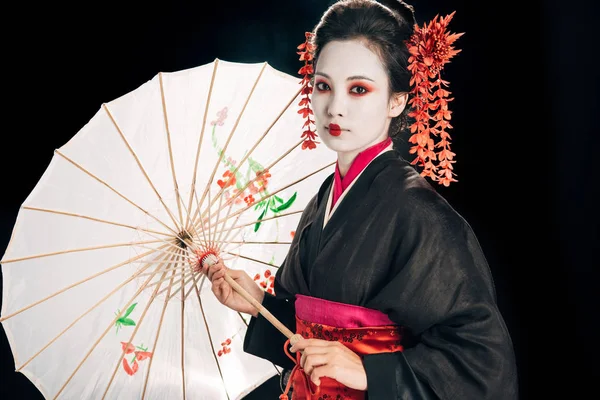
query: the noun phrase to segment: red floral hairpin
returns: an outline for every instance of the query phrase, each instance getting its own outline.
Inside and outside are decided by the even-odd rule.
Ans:
[[[303,78],[300,83],[303,87],[300,93],[304,96],[298,104],[301,108],[298,112],[306,121],[301,129],[305,129],[301,136],[305,140],[302,144],[302,149],[315,149],[318,142],[316,141],[317,135],[314,125],[314,119],[311,119],[313,112],[310,106],[310,95],[312,91],[311,77],[314,71],[313,64],[315,46],[311,41],[314,35],[312,32],[305,32],[305,42],[301,44],[297,47],[300,60],[306,63],[298,72]]]
[[[414,96],[409,103],[413,109],[408,115],[416,120],[410,128],[412,134],[409,141],[415,145],[411,147],[410,154],[418,154],[411,164],[420,164],[423,168],[421,174],[448,187],[451,182],[457,182],[453,168],[455,154],[450,149],[450,136],[446,130],[452,128],[449,122],[451,118],[451,113],[448,109],[448,103],[454,99],[449,97],[450,92],[443,87],[448,87],[449,82],[441,79],[441,71],[444,65],[449,62],[451,58],[460,52],[453,47],[453,43],[465,33],[451,34],[446,31],[448,25],[455,13],[455,11],[443,18],[435,17],[429,24],[425,24],[421,27],[415,24],[415,31],[407,43],[410,54],[408,69],[413,73],[410,83],[412,87],[411,92]],[[432,136],[439,137],[439,141],[436,145]],[[439,165],[434,165],[437,160]]]

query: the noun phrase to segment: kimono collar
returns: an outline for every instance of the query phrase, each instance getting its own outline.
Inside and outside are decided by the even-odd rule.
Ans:
[[[342,178],[339,169],[339,165],[336,163],[334,178],[332,205],[331,206],[333,207],[342,194],[354,180],[371,161],[392,143],[392,140],[389,136],[387,139],[366,149],[357,155],[357,156],[353,161],[346,175]]]

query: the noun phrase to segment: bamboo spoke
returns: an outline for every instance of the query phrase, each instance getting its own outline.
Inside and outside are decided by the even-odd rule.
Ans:
[[[107,104],[103,104],[104,109],[110,118],[123,141],[132,156],[135,160],[140,170],[155,193],[157,197],[169,215],[175,226],[178,231],[180,228],[176,220],[171,211],[165,203],[163,199],[156,188],[142,165],[138,157],[125,137],[121,129],[114,118],[112,114],[108,108]]]
[[[201,218],[200,225],[202,234],[204,241],[204,243],[208,244],[208,239],[205,233],[205,231],[204,227],[205,223],[204,223]],[[194,193],[193,193],[196,199],[197,205],[198,203],[198,208],[200,208],[200,206],[197,194],[194,190]],[[197,229],[193,223],[192,225],[195,231],[197,231]]]
[[[186,271],[187,267],[182,267],[174,269],[175,273],[175,277],[186,276],[187,276],[191,273],[188,271]],[[160,285],[166,280],[171,279],[169,278],[164,278],[166,279],[159,280],[151,283],[147,285],[147,289],[155,286]],[[167,288],[163,288],[162,290],[157,293],[157,295],[161,295],[163,293],[167,290]],[[173,291],[174,296],[176,291]],[[179,289],[179,287],[176,288]]]
[[[260,260],[245,256],[242,255],[238,253],[232,253],[225,251],[222,252],[224,253],[236,256],[246,260],[252,261],[258,263],[263,264],[270,267],[277,268],[277,269],[280,267]]]
[[[183,400],[187,399],[186,398],[185,373],[185,340],[184,327],[185,313],[184,315],[185,309],[185,300],[184,285],[183,280],[184,276],[182,274],[181,279],[181,303],[180,301],[181,307],[181,364],[182,386]],[[169,294],[167,294],[167,298],[170,298]]]
[[[194,288],[194,284],[191,284],[187,292],[184,297],[184,301],[187,301],[188,296],[189,296]],[[206,275],[202,274],[202,276],[199,284],[199,288],[201,289],[203,285],[206,278]]]
[[[168,144],[169,155],[173,181],[177,204],[179,216],[180,226],[184,228],[183,218],[180,203],[181,199],[175,170],[171,139],[170,131],[169,126],[167,109],[164,90],[162,72],[157,75],[159,75],[160,88],[162,105],[163,113]]]
[[[161,240],[153,240],[151,241],[147,241],[133,242],[104,245],[93,246],[82,248],[71,249],[53,252],[34,255],[5,260],[2,261],[2,263],[9,263],[40,258],[71,253],[78,252],[106,249],[119,247],[134,246],[140,245],[139,247],[149,248],[146,246],[140,246],[146,244],[159,243]]]
[[[305,88],[302,86],[294,95],[281,111],[275,119],[257,141],[244,156],[238,163],[236,167],[232,172],[233,176],[237,173],[239,169],[245,161],[249,158],[253,151],[257,148],[274,126],[297,98],[301,92]],[[221,188],[221,190],[217,193],[216,197],[221,197],[224,192],[225,192],[225,188]],[[208,208],[212,207],[212,203],[209,203]],[[217,200],[215,199],[213,202]]]
[[[238,116],[222,150],[220,155],[214,167],[210,177],[206,186],[202,197],[200,201],[200,205],[201,207],[207,194],[211,186],[215,176],[217,170],[227,150],[229,144],[245,111],[248,104],[253,95],[257,85],[260,80],[262,76],[267,63],[264,63],[261,69],[259,74],[256,79],[248,96],[240,113]],[[200,211],[199,207],[193,215],[192,219],[196,224],[196,217]],[[209,202],[210,205],[210,199]]]
[[[17,311],[5,316],[0,318],[0,322],[4,321],[27,310],[48,300],[68,290],[93,279],[97,277],[131,263],[142,258],[147,256],[153,253],[156,249],[139,255],[128,260],[120,263],[105,270],[97,273],[87,278],[83,279],[64,288],[50,295],[27,306],[22,308]]]
[[[160,286],[157,286],[154,292],[148,301],[148,302],[144,308],[140,317],[133,331],[127,344],[132,344],[137,333],[148,311],[156,296],[156,292],[157,292]],[[106,398],[108,392],[118,370],[126,353],[126,345],[122,351],[121,355],[118,360],[114,369],[111,377],[103,395],[102,399]],[[166,269],[162,275],[161,279],[164,278],[168,271]],[[175,257],[171,258],[174,259]]]
[[[98,339],[86,354],[82,360],[75,369],[57,393],[54,398],[55,399],[59,396],[81,367],[85,361],[86,361],[102,339],[105,337],[108,332],[115,324],[118,319],[122,315],[117,315]],[[127,308],[132,304],[135,299],[145,288],[147,284],[152,278],[151,276],[140,286],[136,292],[130,299],[124,307],[122,312],[120,314],[126,311]]]
[[[277,194],[282,191],[299,183],[320,172],[334,165],[336,163],[333,162],[297,180],[269,194],[261,198],[254,203],[258,203],[267,199]],[[229,218],[233,218],[251,208],[254,205],[250,205],[243,208],[230,215]],[[219,223],[223,221],[216,222]]]
[[[194,286],[199,303],[201,311],[201,313],[207,333],[209,340],[213,356],[219,372],[220,377],[224,387],[226,387],[222,372],[220,366],[217,356],[214,350],[214,344],[208,323],[207,322],[205,313],[200,294],[195,277],[194,275],[193,278],[194,282],[193,286]],[[225,392],[227,396],[227,399],[229,399],[229,395],[226,389]]]
[[[272,168],[303,143],[304,139],[295,144],[285,152],[273,162],[263,170],[269,170]],[[234,202],[237,198],[241,196],[246,189],[258,179],[261,177],[257,175],[257,176],[248,182],[238,192],[239,194],[228,199],[224,206],[226,206]],[[210,207],[206,207],[208,208],[201,213],[202,217],[205,217],[206,213],[210,212]],[[213,213],[210,218],[215,214]]]
[[[161,253],[166,254],[177,255],[177,253],[175,252],[170,251],[166,250],[159,250]],[[170,245],[177,250],[181,249],[181,248],[173,244],[174,245]],[[147,248],[144,246],[139,246],[142,248]]]
[[[266,221],[277,219],[283,217],[299,214],[303,212],[302,210],[292,212],[279,214],[272,217],[264,218],[262,220],[258,220],[240,225],[235,225],[239,219],[242,214],[239,214],[236,218],[236,220],[229,229],[224,239],[222,240],[218,240],[215,244],[218,248],[222,248],[216,243],[232,243],[228,240],[230,233],[235,232],[234,236],[242,232],[241,229],[245,227],[253,225],[257,223],[262,223]],[[291,242],[253,242],[256,244],[291,244]],[[241,242],[244,243],[252,243],[250,242]],[[223,231],[218,232],[222,233]]]
[[[160,235],[173,236],[171,233],[162,232],[145,228],[137,227],[130,225],[101,219],[97,218],[74,213],[67,212],[49,209],[26,206],[21,207],[24,209],[55,214],[69,216],[93,221],[127,228],[138,231],[148,232]]]
[[[128,278],[95,304],[89,309],[82,314],[64,329],[41,349],[26,361],[26,362],[15,370],[20,371],[34,359],[45,350],[50,346],[59,338],[70,329],[79,321],[119,290],[137,277],[137,272],[132,275],[132,276]],[[148,268],[151,265],[147,265],[147,266],[139,270],[138,272],[141,272]],[[59,392],[56,396],[61,393]]]
[[[181,275],[182,281],[180,285],[176,287],[176,290],[174,290],[169,299],[170,300],[177,295],[177,291],[181,290],[191,281],[193,276],[199,274],[193,271],[189,271]],[[183,296],[185,296],[185,293],[182,293]],[[184,280],[186,281],[183,281],[184,278],[188,278]]]
[[[236,219],[232,224],[232,225],[227,232],[224,239],[222,240],[227,241],[229,237],[232,232],[235,225],[239,220],[242,214],[239,214]],[[230,215],[231,209],[230,209],[228,214],[226,218]],[[225,227],[225,222],[223,222],[223,227]],[[224,246],[222,245],[218,248],[220,249]],[[220,240],[220,235],[219,238]]]
[[[116,194],[123,199],[147,215],[151,217],[170,231],[177,236],[178,234],[177,232],[163,222],[153,215],[151,214],[119,192],[107,183],[105,182],[88,171],[80,165],[63,154],[59,150],[55,150],[55,154],[56,153],[88,175],[96,180],[105,186]]]
[[[145,377],[143,391],[142,396],[142,400],[145,398],[146,391],[149,378],[153,361],[156,355],[157,347],[159,342],[159,338],[164,317],[168,303],[168,298],[166,298],[163,304],[160,320],[158,325],[156,334],[154,342],[155,345],[152,357],[150,357],[149,362],[148,370]],[[169,285],[169,289],[172,286],[175,275],[175,270],[172,271],[171,281]],[[176,258],[179,259],[179,257]]]
[[[211,247],[212,245],[214,247],[216,239],[217,239],[217,234],[218,224],[216,223],[214,224],[215,230],[214,234],[213,232]],[[221,209],[222,203],[222,197],[220,197],[219,205],[218,207],[216,220],[218,221]],[[231,206],[230,207],[227,214],[228,216],[231,212],[232,207]]]
[[[263,241],[265,242],[257,241],[227,241],[227,244],[231,244],[252,245],[290,245],[293,243],[290,241]],[[224,240],[223,242],[220,243],[224,243]]]
[[[209,107],[212,95],[216,73],[218,65],[219,60],[217,58],[214,62],[214,67],[212,73],[210,84],[205,107],[201,131],[200,136],[198,142],[196,155],[192,179],[190,187],[191,187],[189,200],[188,205],[188,210],[192,210],[193,201],[193,197],[196,192],[196,187],[197,171],[205,129]],[[186,227],[189,228],[191,220],[189,214],[186,223]]]

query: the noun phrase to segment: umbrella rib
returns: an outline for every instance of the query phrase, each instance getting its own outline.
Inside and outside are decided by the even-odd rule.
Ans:
[[[204,243],[208,243],[208,239],[206,235],[204,227],[205,223],[204,223],[201,218],[200,224],[201,232],[202,232],[202,236],[204,240]],[[199,207],[198,197],[196,192],[194,188],[194,192],[193,192]],[[194,224],[190,225],[195,229],[193,230],[197,232],[197,229],[195,225]]]
[[[158,285],[155,289],[153,293],[145,307],[134,329],[126,346],[123,348],[122,353],[116,365],[112,375],[102,397],[103,400],[106,396],[115,377],[119,367],[120,366],[125,355],[127,347],[132,343],[146,315],[148,310],[156,297],[156,293],[161,285]],[[168,272],[168,267],[166,267],[160,279],[163,279]],[[172,257],[171,260],[172,260],[176,257]]]
[[[159,240],[144,241],[123,243],[114,244],[93,246],[81,248],[71,249],[40,254],[10,259],[4,260],[3,259],[2,263],[9,263],[28,260],[71,253],[112,248],[130,246],[135,246],[139,245],[157,243],[162,242]],[[148,248],[144,246],[140,246],[140,247]]]
[[[198,164],[204,135],[208,112],[209,107],[212,95],[217,68],[219,60],[215,59],[211,78],[210,85],[207,97],[203,119],[201,131],[198,143],[194,167],[189,200],[188,205],[188,210],[192,211],[192,204],[193,198],[195,191],[197,172]],[[190,215],[188,214],[186,225],[189,229],[190,221],[191,223]]]
[[[181,289],[183,286],[184,288],[187,283],[189,283],[192,278],[196,273],[192,271],[188,271],[181,274],[182,280],[181,284],[173,292],[170,296],[169,300],[170,300],[177,295],[177,291]],[[183,278],[188,278],[184,281],[183,282]],[[185,296],[185,293],[182,294]],[[164,288],[163,291],[164,293]]]
[[[190,295],[194,287],[193,284],[192,284],[188,290],[184,297],[184,301],[187,301],[188,296]],[[205,280],[206,276],[206,275],[203,274],[200,282],[199,287],[201,288]]]
[[[237,312],[245,326],[248,327],[248,324],[240,312]],[[281,375],[281,371],[279,369],[276,364],[272,363],[273,366],[279,375]]]
[[[244,156],[240,162],[237,165],[232,173],[234,177],[237,172],[242,165],[249,157],[252,153],[259,145],[283,115],[289,108],[304,88],[303,85],[294,95],[287,104],[280,112],[273,122],[270,125],[267,129],[257,141]],[[225,190],[225,187],[222,187],[220,191],[217,193],[217,197],[221,197]],[[217,200],[214,198],[213,202]],[[209,208],[210,206],[213,204],[209,204]],[[304,142],[304,139],[301,141]]]
[[[190,273],[189,272],[183,271],[178,271],[183,269],[186,267],[178,267],[176,268],[171,268],[174,272],[176,277],[182,276],[186,276]],[[163,283],[165,281],[170,279],[168,276],[167,278],[163,278],[156,281],[148,284],[146,288],[150,288]],[[167,290],[167,286],[157,293],[158,296]],[[180,265],[176,263],[172,265]]]
[[[183,227],[184,226],[182,212],[180,203],[181,199],[178,184],[176,177],[173,154],[171,140],[166,102],[164,90],[163,76],[162,72],[157,75],[159,75],[161,98],[163,113],[168,144],[169,155],[174,187],[176,195],[176,199],[180,221],[180,226]]]
[[[181,297],[182,295],[181,302],[181,364],[182,382],[182,386],[183,400],[187,399],[186,398],[185,373],[185,358],[184,354],[185,354],[184,348],[185,344],[184,329],[185,296],[183,278],[184,280],[184,276],[182,273],[181,280],[182,284],[181,285]]]
[[[324,170],[334,165],[337,162],[333,162],[327,165],[326,165],[295,181],[261,198],[253,204],[259,203],[269,198],[290,187],[295,185]],[[229,216],[230,219],[242,213],[252,207],[252,205],[246,207],[241,209]],[[222,221],[217,221],[218,223]]]
[[[35,207],[28,206],[24,206],[21,208],[29,210],[49,213],[62,215],[80,218],[102,223],[107,224],[128,228],[133,230],[149,232],[157,234],[169,236],[173,236],[172,234],[134,226],[117,222],[101,219],[80,214],[50,209]]]
[[[100,183],[104,185],[116,194],[147,215],[154,219],[174,234],[174,235],[178,236],[177,232],[153,215],[148,212],[119,192],[107,183],[87,170],[77,163],[69,158],[58,150],[55,150],[55,154],[56,153],[72,164],[91,177],[95,179]]]
[[[262,264],[278,269],[280,267],[257,259],[241,255],[242,254],[236,253],[232,253],[228,251],[223,251],[223,253],[224,253],[236,256],[241,258],[247,260]]]
[[[8,315],[4,316],[0,318],[0,322],[2,322],[48,300],[66,291],[79,285],[111,271],[131,263],[148,255],[152,254],[156,250],[152,250],[134,257],[128,260],[115,265],[97,273],[91,276],[81,280],[66,287],[46,297],[16,311]]]
[[[145,395],[154,357],[155,357],[162,325],[164,317],[168,303],[168,298],[170,290],[164,302],[163,307],[156,334],[154,342],[155,345],[152,358],[150,357],[148,369],[145,379],[144,384],[142,395],[142,400],[145,398]],[[169,285],[169,289],[172,286],[175,275],[175,269],[172,269],[171,281]],[[176,258],[179,259],[180,255]]]
[[[107,104],[103,104],[103,107],[113,123],[114,126],[118,132],[124,143],[135,160],[142,173],[153,190],[166,211],[169,215],[174,224],[177,229],[181,229],[178,224],[170,209],[168,208],[163,199],[147,174],[138,157],[125,137],[121,129],[114,118],[112,114],[108,108]]]
[[[200,201],[200,207],[201,207],[213,181],[218,167],[222,160],[235,131],[236,131],[238,125],[255,90],[261,78],[267,64],[268,63],[264,62],[262,67],[245,102],[243,107],[231,131],[216,163],[206,186],[202,197]],[[199,207],[193,214],[192,220],[196,223],[196,218],[200,211]]]
[[[287,242],[279,241],[263,241],[265,242],[257,241],[228,241],[227,244],[243,244],[258,245],[262,244],[273,245],[291,245],[292,243],[291,241]]]
[[[218,225],[216,222],[214,225],[215,230],[212,237],[212,241],[211,246],[214,247],[216,242]],[[216,216],[217,221],[218,221],[221,210],[222,204],[222,197],[223,199],[222,195],[219,199],[219,204],[217,212],[217,218]],[[228,210],[227,216],[231,213],[232,207],[231,205]]]
[[[97,346],[101,340],[105,337],[108,332],[115,324],[118,319],[122,316],[118,314],[108,326],[101,336],[97,340],[78,365],[72,373],[67,380],[56,394],[54,398],[55,399],[59,396],[81,367],[85,361],[89,358],[90,355]],[[123,309],[123,313],[132,304],[135,299],[145,288],[147,284],[153,277],[149,277],[138,289],[136,293],[130,299]],[[158,274],[158,266],[156,271]]]
[[[239,214],[236,219],[232,224],[232,225],[227,232],[224,239],[223,238],[223,242],[226,242],[228,239],[230,235],[233,230],[233,228],[238,221],[242,214]],[[225,227],[225,224],[227,220],[226,218],[225,221],[223,223],[223,227]],[[222,249],[223,247],[223,245],[222,245],[217,248]],[[220,234],[221,235],[223,231],[221,231]],[[220,237],[219,235],[219,239],[220,241]],[[230,213],[229,211],[228,216]],[[230,210],[231,212],[231,207]]]
[[[211,348],[212,353],[216,364],[224,387],[226,387],[224,379],[219,362],[214,350],[214,345],[212,337],[209,326],[207,322],[199,290],[198,289],[196,280],[194,275],[193,278],[194,282],[193,286],[194,286],[199,303],[203,320],[205,325]],[[225,388],[225,392],[228,400],[230,399],[229,394]]]
[[[304,142],[304,139],[303,139],[290,148],[268,166],[264,170],[269,170],[283,159]],[[236,196],[232,196],[225,204],[226,207],[229,204],[234,202],[244,191],[260,177],[258,174],[257,176],[248,182],[246,184],[243,188],[238,191],[239,194]],[[204,217],[210,210],[207,206],[207,209],[203,211],[202,216]],[[211,214],[209,218],[213,218],[211,217],[215,214]]]
[[[223,243],[227,243],[227,239],[232,231],[240,230],[245,227],[253,225],[260,222],[261,223],[267,221],[284,217],[298,214],[304,212],[301,210],[292,212],[279,214],[271,217],[265,218],[248,223],[236,226],[236,224],[242,214],[238,214],[236,220],[229,229],[224,239],[217,241],[222,244],[219,247],[220,249],[223,245]],[[268,242],[262,242],[264,244]],[[277,243],[283,243],[282,241]]]
[[[148,268],[152,264],[148,264],[148,265],[142,268],[128,278],[103,298],[82,314],[64,329],[41,349],[27,360],[27,361],[15,370],[19,371],[21,370],[40,354],[55,342],[59,338],[70,329],[80,320],[102,303],[112,295],[127,284],[137,277],[138,273],[143,271]],[[59,392],[56,396],[58,396]]]

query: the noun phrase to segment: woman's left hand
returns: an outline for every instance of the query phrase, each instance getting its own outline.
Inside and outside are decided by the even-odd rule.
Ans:
[[[301,358],[300,365],[304,370],[314,384],[320,385],[320,378],[325,377],[331,378],[350,388],[363,391],[367,389],[367,378],[362,359],[358,355],[338,341],[329,341],[317,339],[301,339],[290,348],[291,352],[303,351]]]

